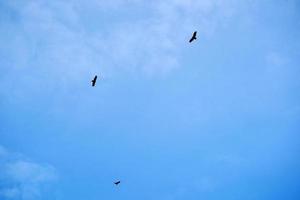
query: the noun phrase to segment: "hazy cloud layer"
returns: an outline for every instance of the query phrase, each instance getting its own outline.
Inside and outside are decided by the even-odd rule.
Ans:
[[[80,1],[57,1],[28,0],[26,1],[11,1],[2,3],[5,8],[10,11],[4,14],[8,20],[2,21],[0,25],[10,33],[15,32],[11,35],[7,35],[6,46],[6,50],[2,52],[7,60],[6,64],[21,69],[31,69],[36,68],[49,75],[56,76],[63,81],[68,78],[78,79],[82,73],[87,73],[94,71],[106,73],[110,75],[124,71],[128,72],[145,74],[151,77],[168,73],[180,66],[180,49],[185,46],[190,35],[194,30],[198,30],[200,37],[206,37],[213,34],[217,26],[223,26],[236,10],[237,1],[233,0],[225,1],[221,0],[213,1],[204,0],[200,1],[186,0],[149,1],[137,0],[120,0],[111,2],[99,0],[93,0],[87,4]],[[139,14],[139,18],[134,17],[127,13]],[[22,57],[22,60],[14,60],[15,57]]]
[[[31,161],[20,154],[10,152],[4,148],[5,147],[0,146],[0,195],[1,199],[10,200],[28,200],[41,199],[45,193],[49,192],[47,188],[51,183],[57,179],[57,173],[53,166],[41,164]]]

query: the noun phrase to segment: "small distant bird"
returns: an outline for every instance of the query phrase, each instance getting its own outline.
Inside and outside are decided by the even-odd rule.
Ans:
[[[196,34],[197,36],[197,31],[195,31],[192,36],[192,37],[189,41],[190,43],[197,39]]]
[[[92,81],[91,80],[92,83],[93,88],[94,87],[96,83],[97,78],[97,74]]]
[[[113,183],[116,185],[120,184],[120,182],[122,181],[118,181]]]

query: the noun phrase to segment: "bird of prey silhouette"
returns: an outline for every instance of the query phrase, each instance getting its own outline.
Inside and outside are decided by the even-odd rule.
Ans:
[[[113,183],[116,185],[120,184],[120,182],[122,181],[118,181]]]
[[[197,31],[195,31],[192,36],[192,37],[189,41],[190,43],[197,39],[196,34],[197,36]]]
[[[97,74],[91,82],[93,87],[95,86],[97,78]]]

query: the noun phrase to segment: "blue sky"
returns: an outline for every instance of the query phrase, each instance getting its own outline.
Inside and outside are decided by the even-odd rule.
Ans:
[[[300,5],[298,0],[173,0],[158,1],[134,0],[116,0],[112,1],[96,0],[85,1],[81,0],[0,0],[0,200],[96,200],[101,199],[189,200],[245,199],[254,200],[299,199],[300,175],[300,124],[300,67]],[[187,43],[194,30],[198,30],[198,40],[191,44]],[[96,87],[91,88],[90,81],[96,73],[99,77]],[[113,185],[114,180],[122,180],[119,188]]]

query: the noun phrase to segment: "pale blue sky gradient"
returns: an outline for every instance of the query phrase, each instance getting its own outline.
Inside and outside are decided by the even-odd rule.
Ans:
[[[85,1],[81,0],[0,0],[0,200],[84,200],[115,199],[132,200],[136,199],[153,200],[241,200],[300,200],[300,80],[300,3],[296,0],[169,0],[162,1],[130,0],[105,1],[101,0]],[[198,30],[198,40],[191,44],[187,43],[194,30]],[[99,77],[96,87],[91,88],[90,81],[96,73]],[[122,180],[119,187],[113,185],[114,180]]]

